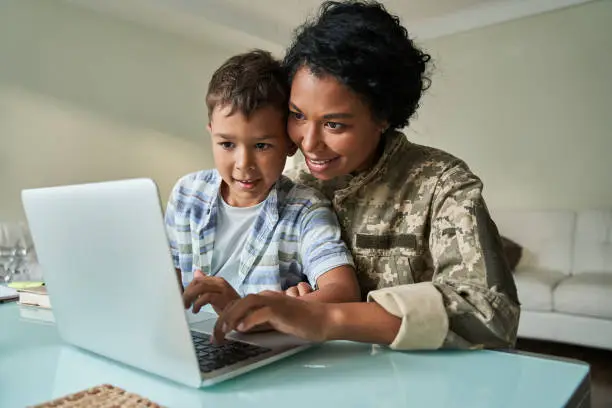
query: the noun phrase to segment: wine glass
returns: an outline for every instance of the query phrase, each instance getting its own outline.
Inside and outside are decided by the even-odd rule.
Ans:
[[[9,240],[10,230],[8,223],[0,223],[0,283],[8,283],[12,278],[12,265],[14,261],[14,250],[12,244]]]
[[[31,238],[27,225],[21,221],[16,223],[6,223],[0,224],[0,283],[8,283],[11,281],[22,281],[30,279],[29,269],[32,262],[31,255],[33,247]]]

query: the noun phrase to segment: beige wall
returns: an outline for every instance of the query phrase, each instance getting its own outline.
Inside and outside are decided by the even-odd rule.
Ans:
[[[106,17],[65,4],[40,0],[0,2],[0,221],[23,218],[18,194],[22,188],[77,182],[145,176],[154,178],[159,183],[163,202],[177,177],[187,172],[212,166],[205,127],[204,92],[210,73],[224,59],[241,47],[197,42]],[[432,87],[408,135],[413,141],[441,147],[465,159],[485,181],[485,195],[492,208],[612,208],[612,27],[612,1],[600,1],[569,9],[424,42],[424,46],[434,54],[437,66]]]
[[[441,147],[465,159],[485,182],[485,195],[491,208],[534,208],[547,209],[612,208],[612,1],[599,1],[559,11],[424,42],[424,46],[432,52],[437,65],[432,88],[423,102],[421,111],[409,135],[414,142]]]
[[[65,4],[40,0],[0,2],[0,221],[23,219],[19,194],[23,188],[69,183],[146,176],[158,181],[164,203],[176,178],[188,172],[212,166],[206,124],[204,95],[210,74],[224,59],[235,51],[224,46],[196,42],[99,15]]]

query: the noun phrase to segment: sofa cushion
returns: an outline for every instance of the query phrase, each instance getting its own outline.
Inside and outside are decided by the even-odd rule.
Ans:
[[[594,210],[580,211],[577,216],[574,252],[574,258],[573,273],[578,274],[586,272],[603,272],[612,274],[612,211]]]
[[[553,293],[553,309],[559,312],[577,315],[581,315],[600,318],[612,319],[612,274],[608,273],[594,272],[584,272],[565,279],[558,284]]]
[[[526,268],[522,268],[517,270],[514,276],[517,288],[519,300],[521,304],[521,308],[533,311],[553,311],[553,291],[560,281],[568,277],[560,272]]]
[[[492,210],[491,212],[500,234],[523,246],[522,256],[517,268],[542,269],[561,272],[569,276],[572,265],[571,261],[573,238],[576,217],[574,212],[562,210],[548,211],[506,210]]]

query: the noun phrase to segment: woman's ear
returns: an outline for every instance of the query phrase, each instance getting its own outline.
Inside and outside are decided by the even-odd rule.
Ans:
[[[384,121],[380,123],[381,129],[381,134],[383,134],[389,130],[389,125],[388,121]]]

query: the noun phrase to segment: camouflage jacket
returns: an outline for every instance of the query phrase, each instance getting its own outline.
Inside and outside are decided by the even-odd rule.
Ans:
[[[389,132],[384,137],[384,149],[378,161],[370,170],[325,181],[317,180],[309,173],[302,160],[297,160],[287,174],[295,180],[319,189],[332,201],[343,230],[343,237],[353,253],[363,297],[377,302],[390,312],[402,318],[402,327],[391,347],[407,349],[502,347],[512,347],[515,342],[520,310],[514,281],[503,254],[499,234],[482,197],[482,184],[464,162],[443,151],[411,143],[400,132]]]

